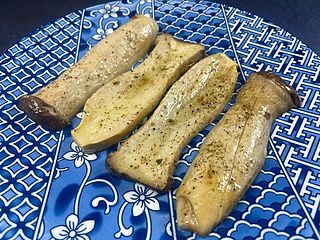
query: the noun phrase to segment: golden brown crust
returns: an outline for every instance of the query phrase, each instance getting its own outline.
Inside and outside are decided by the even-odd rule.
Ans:
[[[278,86],[284,90],[290,95],[293,105],[297,108],[301,106],[301,102],[300,98],[297,93],[295,89],[291,86],[286,83],[285,82],[282,78],[278,76],[274,73],[270,71],[265,71],[267,72],[259,72],[255,74],[260,75],[262,76],[269,80],[270,80],[277,84]]]
[[[48,129],[53,130],[60,130],[69,125],[69,122],[52,106],[46,103],[42,100],[39,98],[35,96],[24,96],[19,99],[19,106],[27,115],[30,118],[39,124]]]

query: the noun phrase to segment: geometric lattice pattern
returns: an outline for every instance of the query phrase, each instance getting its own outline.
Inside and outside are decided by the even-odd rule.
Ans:
[[[259,70],[271,70],[279,74],[298,90],[303,102],[302,107],[297,110],[293,110],[279,118],[274,125],[274,129],[271,137],[278,153],[278,158],[282,161],[286,171],[290,177],[289,181],[291,181],[302,199],[315,225],[319,228],[320,220],[320,136],[320,58],[311,49],[307,47],[296,38],[282,29],[251,14],[241,11],[229,8],[227,14],[234,40],[241,64],[246,75]]]
[[[182,151],[174,177],[174,188],[167,193],[159,194],[141,185],[112,176],[104,167],[104,161],[108,153],[115,150],[119,144],[97,154],[87,155],[72,140],[69,130],[80,122],[81,113],[74,118],[71,125],[62,132],[47,131],[28,118],[17,106],[19,96],[32,93],[56,78],[107,35],[126,22],[137,13],[155,17],[162,32],[169,33],[180,39],[205,45],[207,55],[222,51],[239,63],[240,74],[233,98],[225,111],[231,106],[238,90],[253,71],[272,70],[281,76],[298,91],[303,101],[302,107],[288,112],[277,119],[273,126],[265,165],[239,204],[225,221],[212,230],[208,239],[319,239],[320,219],[320,58],[310,49],[289,33],[257,16],[229,7],[207,1],[152,0],[123,0],[93,7],[66,15],[35,30],[5,52],[0,59],[0,239],[65,239],[69,237],[76,239],[165,239],[201,239],[193,233],[179,229],[176,223],[175,208],[175,192],[206,136],[221,116],[198,134]]]
[[[232,237],[238,239],[247,237],[267,239],[274,239],[281,236],[287,238],[294,236],[298,239],[309,237],[316,237],[314,232],[318,231],[320,218],[317,214],[319,214],[320,188],[318,183],[320,179],[319,169],[319,150],[320,104],[319,91],[320,83],[318,78],[320,67],[319,57],[297,39],[278,27],[254,15],[232,8],[224,7],[218,4],[201,1],[194,2],[173,0],[163,3],[156,4],[156,16],[159,20],[162,31],[173,34],[178,37],[203,44],[209,54],[221,51],[219,43],[223,41],[223,48],[228,55],[238,61],[242,75],[239,80],[239,85],[253,72],[264,70],[271,70],[276,72],[296,88],[303,100],[303,107],[285,114],[278,119],[274,125],[271,137],[272,143],[270,147],[269,155],[264,168],[235,211],[220,225],[210,234],[214,238]],[[187,146],[182,155],[175,174],[176,187],[178,187],[190,163],[196,154],[204,138],[208,131],[203,131]],[[192,237],[176,227],[175,222],[171,222],[178,239]],[[258,220],[261,213],[267,216],[262,220]],[[207,47],[205,43],[209,38],[211,41]],[[270,201],[274,202],[272,206],[268,205]],[[276,225],[279,219],[284,221]],[[214,124],[206,129],[211,129]],[[232,50],[232,55],[228,50]]]
[[[0,227],[0,239],[29,239],[33,236],[46,190],[47,183],[52,167],[53,160],[55,156],[59,133],[47,131],[31,120],[17,107],[17,100],[23,95],[33,93],[41,87],[54,79],[74,63],[79,30],[80,13],[72,13],[51,23],[45,25],[25,37],[18,43],[5,52],[0,58],[0,87],[1,91],[0,102],[0,207]]]

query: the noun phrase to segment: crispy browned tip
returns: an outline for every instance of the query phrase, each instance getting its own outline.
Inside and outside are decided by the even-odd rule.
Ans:
[[[19,99],[19,106],[27,115],[30,118],[42,126],[48,129],[53,130],[60,130],[67,126],[69,123],[54,107],[46,103],[42,100],[39,98],[35,96],[24,96]]]
[[[282,78],[278,76],[274,73],[270,71],[264,71],[266,72],[261,72],[255,73],[262,76],[274,82],[275,83],[289,94],[291,98],[293,105],[297,108],[301,106],[301,101],[299,96],[294,88],[285,82]]]

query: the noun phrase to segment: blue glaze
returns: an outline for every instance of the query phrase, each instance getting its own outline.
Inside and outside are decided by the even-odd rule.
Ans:
[[[320,135],[319,131],[320,121],[320,81],[319,77],[320,59],[314,52],[289,33],[255,15],[208,1],[156,1],[153,7],[150,0],[127,0],[93,7],[72,13],[42,26],[26,36],[0,56],[0,239],[63,239],[68,236],[79,239],[204,239],[177,227],[175,217],[175,192],[204,139],[222,115],[198,134],[182,151],[175,173],[175,180],[171,192],[159,194],[141,185],[112,176],[105,168],[104,161],[108,153],[117,149],[120,143],[100,153],[87,155],[71,140],[70,132],[81,120],[81,113],[74,118],[71,126],[60,132],[46,131],[31,120],[16,106],[19,96],[32,93],[56,78],[66,69],[76,62],[104,36],[123,24],[137,13],[155,16],[162,32],[169,33],[181,39],[204,45],[208,55],[222,51],[239,63],[240,73],[235,93],[250,74],[262,70],[272,70],[297,89],[304,105],[298,110],[292,110],[278,118],[273,127],[265,165],[239,204],[223,222],[213,229],[208,239],[291,239],[315,239],[319,237],[320,223],[319,203],[320,199],[319,181],[320,177]],[[230,107],[235,98],[235,94],[224,110]]]

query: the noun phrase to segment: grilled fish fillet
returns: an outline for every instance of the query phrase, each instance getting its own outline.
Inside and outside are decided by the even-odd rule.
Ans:
[[[148,114],[154,110],[169,87],[183,74],[204,56],[204,47],[200,45],[184,42],[177,40],[170,35],[165,34],[159,36],[156,41],[156,46],[147,59],[135,69],[116,78],[98,90],[86,103],[84,109],[85,114],[79,126],[71,132],[76,143],[89,153],[102,150],[114,144],[124,137],[140,123]]]
[[[116,153],[110,155],[107,164],[112,171],[118,174],[123,175],[147,185],[157,190],[161,191],[171,188],[173,173],[181,151],[184,146],[203,128],[213,120],[222,110],[228,101],[233,91],[238,76],[237,69],[237,64],[229,58],[224,53],[219,53],[205,58],[198,63],[193,67],[180,79],[173,85],[151,117],[136,134],[130,137]]]
[[[249,79],[239,92],[236,103],[232,107],[209,134],[200,149],[199,153],[192,163],[176,194],[177,204],[177,213],[178,223],[181,228],[187,229],[195,232],[203,236],[208,235],[212,228],[219,223],[228,215],[244,194],[263,165],[266,155],[266,150],[270,129],[273,121],[280,115],[292,108],[300,106],[300,100],[294,89],[284,83],[284,81],[271,72],[259,72],[251,75]]]
[[[92,49],[76,64],[67,70],[57,79],[41,89],[32,95],[22,97],[19,101],[20,108],[25,111],[30,118],[44,127],[53,130],[60,130],[68,125],[72,117],[82,109],[87,99],[102,86],[117,76],[128,70],[135,63],[145,54],[153,43],[158,33],[158,25],[153,19],[140,15],[136,15],[132,20],[113,32],[100,42],[97,46]]]

